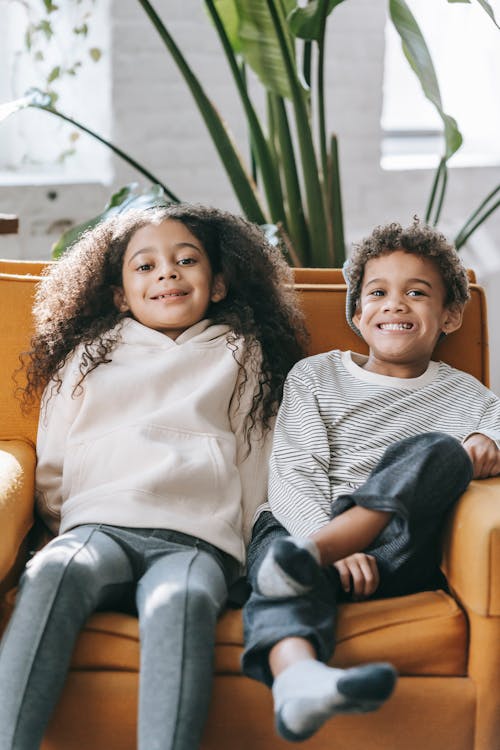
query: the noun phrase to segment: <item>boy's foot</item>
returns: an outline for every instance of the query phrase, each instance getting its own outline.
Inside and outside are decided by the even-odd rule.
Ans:
[[[310,659],[306,659],[292,665],[279,674],[275,680],[272,689],[275,707],[275,718],[277,731],[284,739],[294,742],[305,740],[315,733],[328,719],[338,714],[349,713],[363,713],[376,710],[387,700],[393,691],[397,678],[396,670],[389,663],[374,663],[345,670],[329,667],[321,662]]]
[[[272,543],[261,564],[257,574],[257,591],[265,596],[282,598],[301,595],[312,589],[317,581],[320,572],[319,559],[319,553],[316,545],[310,538],[290,537],[284,537],[276,540]]]

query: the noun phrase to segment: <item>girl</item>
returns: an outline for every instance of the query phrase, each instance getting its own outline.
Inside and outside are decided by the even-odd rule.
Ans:
[[[257,505],[264,501],[271,428],[287,371],[303,354],[304,326],[287,281],[286,264],[254,225],[217,209],[180,205],[121,214],[90,230],[47,274],[38,289],[34,309],[36,328],[27,368],[26,403],[44,390],[37,446],[36,496],[39,513],[51,531],[60,534],[29,562],[22,578],[16,606],[0,650],[0,750],[31,750],[38,748],[65,681],[75,640],[89,615],[97,609],[123,607],[132,593],[139,617],[141,645],[138,745],[142,750],[191,750],[198,747],[209,703],[216,618],[226,603],[229,586],[240,576],[245,556],[245,543]]]

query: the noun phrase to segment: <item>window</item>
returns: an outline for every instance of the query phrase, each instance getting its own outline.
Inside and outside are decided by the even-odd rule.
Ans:
[[[409,5],[424,35],[433,61],[440,87],[444,110],[456,120],[463,137],[463,146],[449,162],[450,166],[483,166],[500,164],[500,99],[498,85],[500,78],[500,32],[478,3],[466,4],[437,3],[433,0],[409,0]],[[388,169],[435,167],[443,151],[442,138],[442,122],[432,105],[425,99],[419,83],[402,52],[400,38],[389,20],[386,29],[386,41],[382,122],[383,135],[382,167]]]
[[[49,13],[44,9],[51,4],[38,0],[0,0],[0,102],[21,98],[30,87],[35,86],[44,90],[51,89],[57,98],[56,107],[64,113],[104,135],[109,131],[110,116],[109,35],[109,0],[68,0],[53,5],[54,11]],[[0,180],[5,184],[56,181],[105,181],[110,175],[110,156],[108,150],[78,129],[55,116],[31,107],[15,114],[0,124]]]

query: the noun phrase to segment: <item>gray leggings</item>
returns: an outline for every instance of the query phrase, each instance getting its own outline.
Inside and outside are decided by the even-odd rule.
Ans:
[[[34,750],[39,748],[47,724],[63,688],[76,639],[90,614],[98,609],[113,609],[134,596],[139,618],[141,649],[138,731],[139,750],[193,750],[199,746],[210,699],[213,669],[214,635],[217,617],[226,603],[229,580],[236,574],[237,564],[231,557],[205,542],[178,532],[85,525],[56,538],[29,562],[22,577],[15,609],[0,648],[0,750]]]

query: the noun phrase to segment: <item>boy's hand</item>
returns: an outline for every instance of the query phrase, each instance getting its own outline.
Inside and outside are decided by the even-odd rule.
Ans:
[[[473,476],[475,479],[493,476],[500,474],[500,451],[493,440],[480,433],[474,433],[462,444],[468,454],[473,464]]]
[[[344,591],[351,592],[355,599],[363,599],[368,597],[374,593],[378,587],[379,583],[379,574],[377,564],[375,558],[371,555],[359,552],[337,561],[333,564],[339,574],[342,587]]]

